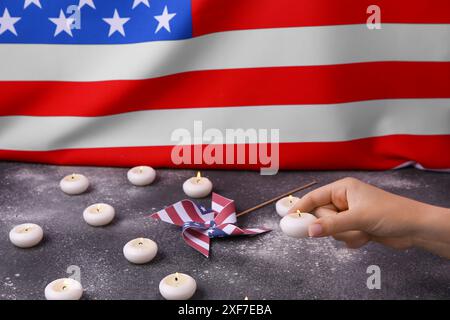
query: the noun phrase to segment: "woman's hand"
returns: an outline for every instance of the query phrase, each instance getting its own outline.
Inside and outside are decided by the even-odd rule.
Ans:
[[[297,210],[314,213],[319,219],[309,227],[309,233],[311,237],[333,236],[337,240],[345,242],[349,248],[358,248],[370,241],[375,241],[394,248],[403,249],[413,246],[419,246],[450,258],[450,209],[440,208],[396,195],[382,190],[353,178],[345,178],[312,191],[301,198],[291,210],[292,213]]]

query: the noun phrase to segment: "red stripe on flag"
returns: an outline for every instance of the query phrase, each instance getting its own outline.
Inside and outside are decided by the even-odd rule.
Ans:
[[[247,29],[329,25],[360,24],[365,23],[370,15],[366,13],[369,6],[376,4],[381,8],[381,23],[450,23],[450,0],[444,0],[356,0],[243,0],[239,1],[221,0],[192,0],[193,32],[194,36],[223,31]]]
[[[159,211],[155,213],[150,216],[154,219],[158,219],[164,221],[163,218],[160,213],[160,211]],[[173,222],[173,221],[167,214],[164,218],[169,220],[170,221],[165,221],[166,222],[174,223]]]
[[[177,212],[173,206],[170,206],[163,209],[167,212],[167,213],[173,222],[175,224],[179,226],[183,226],[184,222],[180,217]]]
[[[183,237],[187,244],[193,248],[197,250],[207,257],[209,256],[209,251],[204,248],[188,238],[186,235],[183,235]],[[186,232],[188,232],[187,230]],[[209,239],[207,240],[209,241]],[[209,242],[207,243],[209,244]]]
[[[342,169],[366,169],[381,170],[390,169],[411,160],[419,163],[426,168],[450,168],[450,135],[392,135],[339,142],[289,143],[280,143],[280,169],[315,169],[319,170]],[[177,166],[171,165],[171,154],[172,146],[157,146],[153,147],[133,147],[82,149],[73,149],[49,151],[26,151],[0,150],[0,159],[28,162],[38,162],[65,165],[127,166],[125,167],[147,164],[157,167],[198,168],[211,169],[215,168],[230,169],[259,169],[260,165],[183,165]]]
[[[228,205],[230,206],[225,206],[218,216],[215,219],[215,220],[217,224],[221,224],[233,213],[235,213],[235,209],[234,205]]]
[[[190,201],[182,201],[182,205],[184,209],[192,221],[197,222],[204,222],[204,220],[201,214],[200,215],[194,207],[194,204]]]
[[[216,193],[213,193],[212,198],[212,202],[214,202],[223,207],[233,201]]]
[[[231,233],[232,237],[233,236],[243,235],[244,233],[241,229],[235,226],[234,226],[235,227],[234,229]]]
[[[0,116],[17,115],[44,116],[101,116],[141,110],[204,107],[305,104],[325,104],[380,99],[421,98],[450,98],[450,62],[376,62],[321,66],[257,68],[190,72],[146,80],[93,82],[0,82]]]
[[[206,243],[209,243],[210,240],[209,237],[195,229],[189,229],[189,232],[195,237]]]

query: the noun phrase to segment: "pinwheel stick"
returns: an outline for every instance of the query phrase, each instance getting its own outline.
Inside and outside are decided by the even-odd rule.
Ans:
[[[244,215],[258,209],[277,201],[282,198],[286,197],[304,189],[308,188],[317,183],[316,181],[313,181],[307,184],[296,188],[276,197],[245,210],[237,214],[237,217]]]

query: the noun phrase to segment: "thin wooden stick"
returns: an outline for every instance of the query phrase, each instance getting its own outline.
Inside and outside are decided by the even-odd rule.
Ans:
[[[316,181],[313,181],[307,184],[296,188],[274,198],[269,200],[250,208],[243,211],[236,215],[239,217],[243,215],[251,212],[265,206],[270,204],[280,199],[288,196],[305,189],[317,183]]]

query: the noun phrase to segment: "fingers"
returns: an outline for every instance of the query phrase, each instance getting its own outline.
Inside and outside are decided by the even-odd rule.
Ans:
[[[316,209],[312,212],[317,218],[319,218],[330,215],[334,215],[338,214],[338,210],[334,205],[330,204]]]
[[[354,249],[359,248],[363,246],[371,240],[369,235],[365,232],[352,230],[354,231],[348,231],[337,233],[332,235],[335,240],[344,242],[348,248]],[[321,218],[329,216],[335,216],[339,214],[338,212],[339,210],[333,204],[329,204],[322,207],[316,208],[313,212],[316,217]]]
[[[300,199],[295,204],[290,211],[291,213],[299,210],[303,212],[310,212],[317,208],[332,204],[341,211],[348,209],[347,197],[346,196],[348,188],[357,182],[357,180],[352,178],[345,178],[332,183],[321,187],[314,190],[308,193]]]
[[[309,235],[312,237],[321,237],[333,235],[347,231],[360,230],[361,224],[359,217],[355,214],[353,214],[349,211],[343,211],[336,215],[328,215],[324,216],[319,219],[313,224],[309,226]]]
[[[297,201],[295,205],[291,208],[290,213],[295,212],[299,210],[302,212],[310,212],[319,207],[327,205],[332,203],[331,197],[332,191],[332,184],[329,184],[316,189],[308,193]]]

